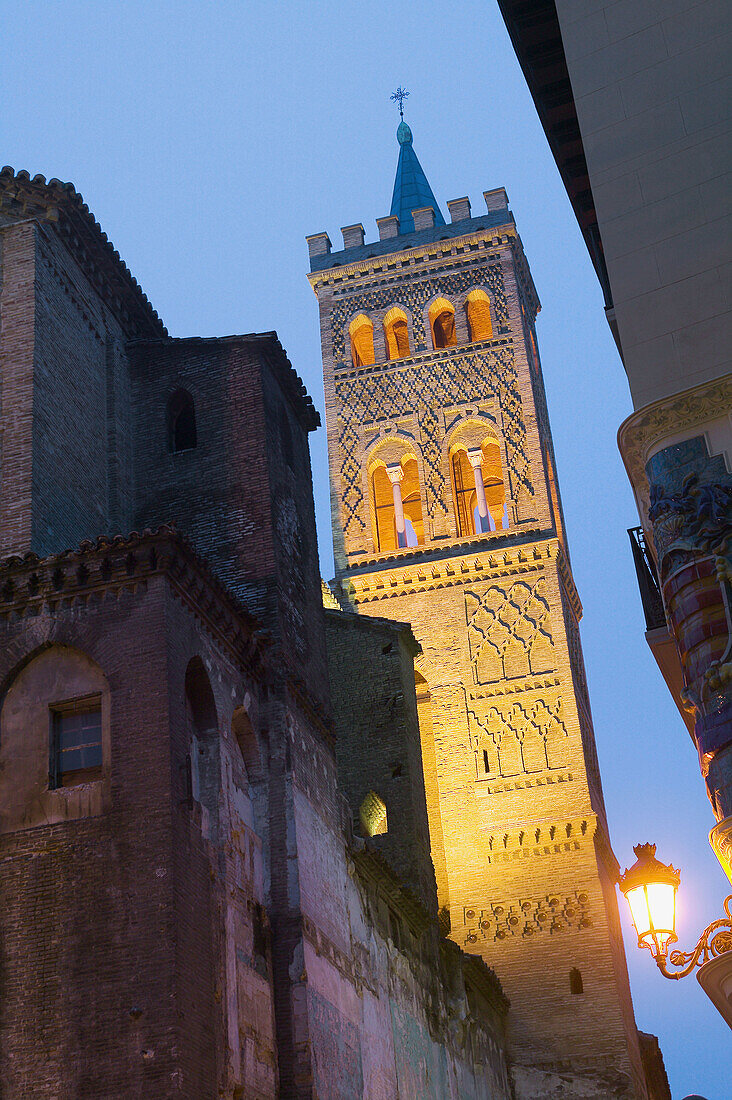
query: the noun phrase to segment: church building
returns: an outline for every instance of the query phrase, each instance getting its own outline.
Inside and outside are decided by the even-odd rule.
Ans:
[[[446,226],[403,124],[393,205],[370,246],[360,225],[346,227],[340,254],[323,233],[309,239],[312,281],[321,311],[337,576],[330,589],[320,582],[308,441],[320,418],[275,333],[173,339],[73,186],[6,168],[0,172],[0,1095],[9,1100],[308,1099],[313,1100],[532,1100],[557,1094],[666,1098],[658,1043],[635,1026],[615,901],[616,863],[608,841],[577,627],[580,607],[569,567],[533,323],[539,305],[503,190],[486,193],[487,213],[471,219],[468,199],[452,201]]]

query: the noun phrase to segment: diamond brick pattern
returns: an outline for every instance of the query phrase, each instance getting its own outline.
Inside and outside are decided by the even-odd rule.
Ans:
[[[406,360],[403,366],[397,362],[356,378],[349,377],[336,380],[336,395],[340,410],[339,424],[340,430],[339,446],[342,489],[344,531],[347,539],[361,534],[366,526],[360,467],[355,459],[359,443],[359,426],[408,414],[417,415],[424,468],[427,514],[432,518],[448,509],[448,488],[442,467],[443,439],[440,411],[461,402],[478,402],[492,391],[498,399],[508,462],[507,479],[514,499],[522,492],[534,497],[526,439],[526,431],[512,350],[507,347],[482,351],[444,351],[427,360]]]

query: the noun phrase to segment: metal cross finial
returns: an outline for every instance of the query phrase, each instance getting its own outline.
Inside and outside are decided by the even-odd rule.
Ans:
[[[390,99],[398,104],[401,119],[403,120],[403,101],[411,94],[400,86],[396,89],[396,92],[391,95]]]

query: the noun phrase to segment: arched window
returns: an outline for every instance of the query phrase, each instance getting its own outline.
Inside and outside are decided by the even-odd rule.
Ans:
[[[387,358],[392,361],[409,356],[410,352],[407,317],[403,310],[393,307],[386,315],[384,319],[384,329]]]
[[[361,805],[359,815],[363,833],[369,837],[386,834],[388,830],[387,811],[384,801],[374,792],[370,791],[364,799]]]
[[[429,318],[434,348],[439,349],[456,346],[455,315],[454,306],[444,298],[439,298],[430,305]]]
[[[373,330],[373,324],[365,314],[360,314],[349,324],[349,331],[351,342],[352,364],[356,367],[373,364],[375,360]]]
[[[379,552],[422,545],[424,541],[424,530],[417,459],[412,455],[406,455],[401,461],[387,466],[381,461],[376,465],[371,475],[372,513],[374,520],[374,539]]]
[[[240,706],[235,709],[232,717],[231,728],[241,754],[246,782],[244,786],[248,793],[252,816],[250,821],[245,817],[247,823],[262,837],[266,831],[268,792],[267,744],[265,736],[262,732],[258,734],[255,730],[246,707]],[[235,766],[234,775],[239,770]]]
[[[456,517],[459,535],[463,537],[508,528],[509,524],[499,444],[495,438],[487,436],[479,446],[472,447],[462,440],[451,447],[451,467]],[[479,499],[481,484],[484,499]]]
[[[181,389],[172,395],[168,403],[168,434],[169,450],[175,453],[197,447],[197,437],[195,409],[193,398],[188,391]]]
[[[476,289],[468,295],[465,306],[471,342],[492,339],[493,333],[489,298],[484,290]]]
[[[570,994],[583,994],[583,982],[580,970],[576,968],[572,968],[569,974]]]
[[[111,773],[110,730],[110,690],[104,673],[92,658],[68,644],[53,644],[26,655],[12,675],[0,683],[0,775],[2,779],[2,812],[0,816],[0,835],[104,813],[103,780]],[[66,788],[62,795],[55,794],[58,788]]]

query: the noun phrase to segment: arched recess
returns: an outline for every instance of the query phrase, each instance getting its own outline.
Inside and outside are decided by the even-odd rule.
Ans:
[[[59,644],[44,646],[27,655],[2,685],[0,696],[0,781],[2,790],[0,832],[26,829],[59,821],[102,814],[109,806],[109,781],[111,768],[110,689],[104,672],[90,656],[75,647]]]
[[[167,409],[167,426],[169,450],[174,453],[195,448],[197,444],[197,433],[195,405],[192,395],[186,389],[178,389],[169,399]]]
[[[500,445],[494,429],[488,423],[470,419],[463,423],[451,436],[449,442],[449,455],[454,507],[458,534],[462,537],[509,528],[509,518],[502,464]],[[484,499],[480,499],[481,485]]]
[[[446,298],[438,298],[429,306],[429,320],[434,349],[439,349],[456,346],[457,342],[455,323],[455,308]]]
[[[576,968],[572,968],[569,973],[570,992],[574,995],[578,995],[583,993],[583,980],[580,970]]]
[[[374,544],[378,552],[382,553],[402,548],[418,546],[424,544],[424,527],[419,470],[416,456],[403,441],[389,440],[379,445],[369,458],[368,467]]]
[[[363,313],[357,316],[350,322],[349,329],[352,359],[354,368],[375,363],[374,342],[374,335],[373,322]]]
[[[465,308],[470,339],[473,342],[491,339],[493,335],[490,300],[486,292],[481,289],[475,289],[468,294],[465,303]]]
[[[415,669],[415,686],[426,800],[430,837],[430,845],[437,886],[439,909],[449,907],[449,896],[444,845],[444,834],[442,824],[434,737],[433,712],[431,694],[427,680],[419,670]]]
[[[410,350],[408,327],[408,319],[406,313],[398,307],[392,307],[385,316],[383,324],[387,358],[389,360],[397,360],[409,356]]]
[[[190,660],[186,670],[185,683],[186,708],[190,736],[191,796],[207,810],[211,825],[215,826],[218,821],[219,796],[221,785],[220,754],[218,719],[214,697],[209,678],[202,660],[198,655]]]
[[[267,746],[257,735],[246,706],[240,706],[235,709],[232,719],[232,731],[242,758],[248,784],[248,791],[254,817],[254,827],[259,836],[263,838],[266,821],[268,763],[266,758]]]
[[[375,791],[369,791],[363,800],[359,813],[361,828],[364,835],[370,837],[387,834],[388,830],[387,808],[382,798]]]

